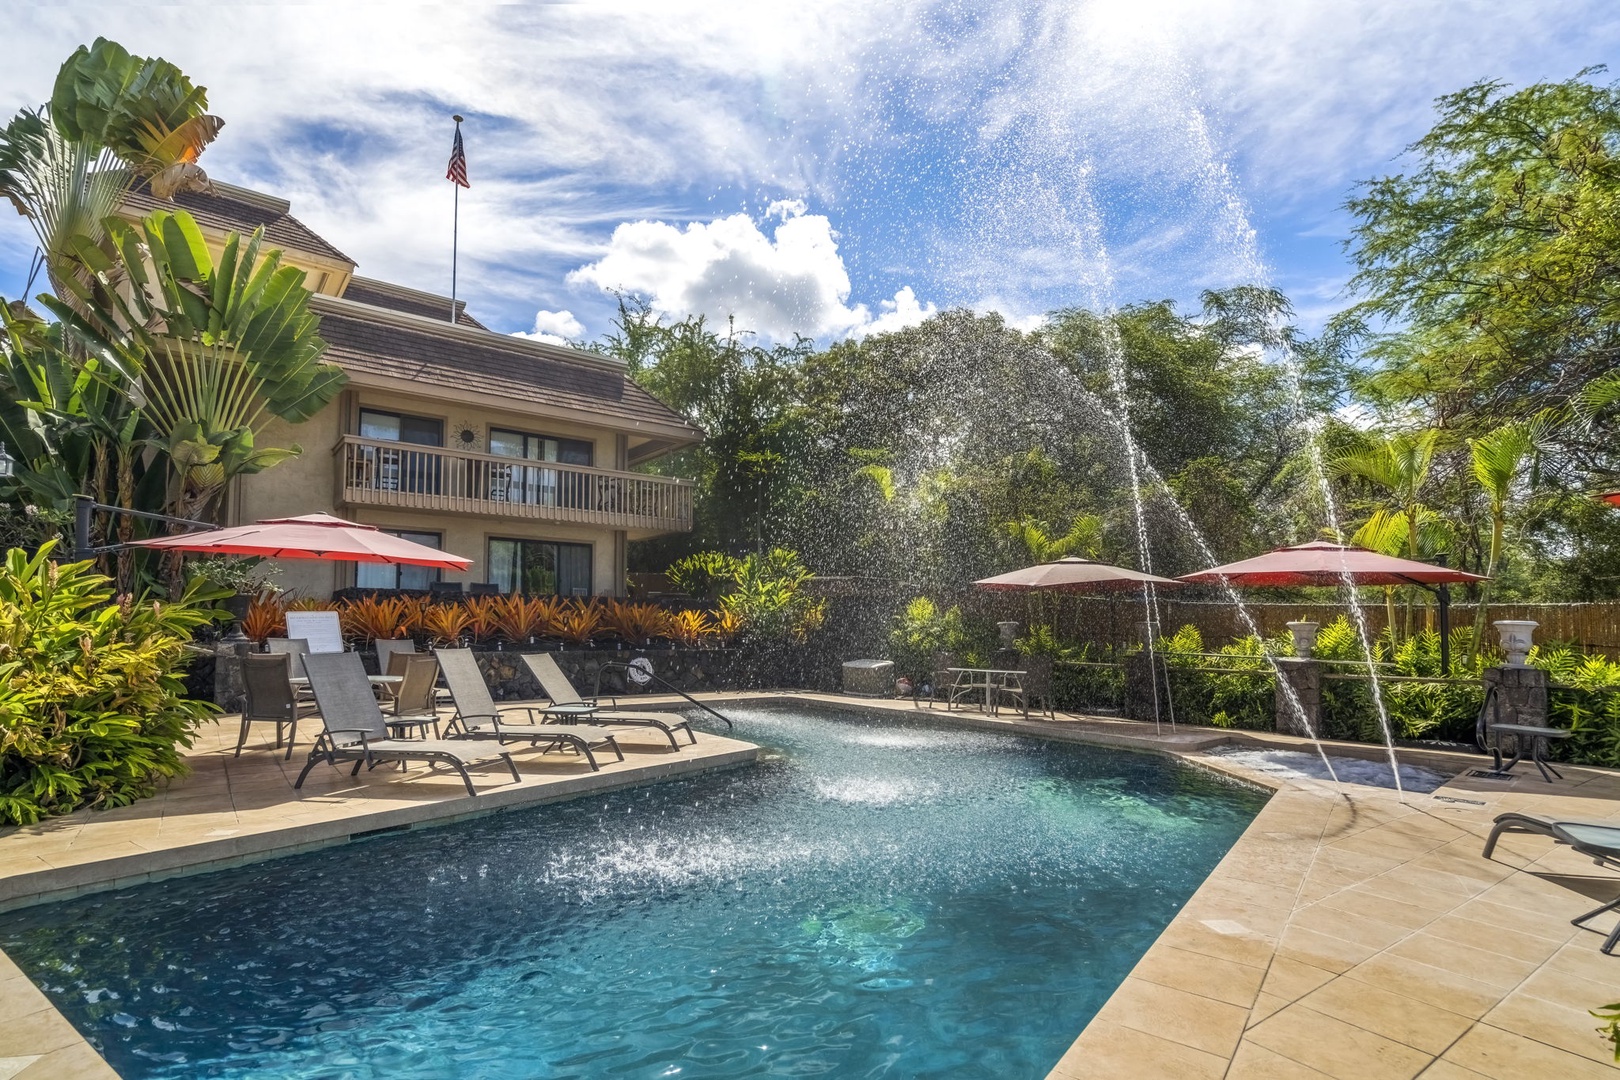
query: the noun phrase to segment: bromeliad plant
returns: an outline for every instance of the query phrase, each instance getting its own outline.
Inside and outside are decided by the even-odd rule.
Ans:
[[[211,704],[186,699],[180,671],[192,631],[222,613],[209,605],[224,593],[195,580],[179,601],[134,603],[124,596],[116,599],[109,579],[94,572],[90,563],[59,565],[49,562],[50,543],[32,557],[18,548],[8,551],[0,576],[0,822],[26,824],[83,807],[111,808],[154,794],[158,781],[187,771],[177,747],[190,745],[197,726],[215,712]]]

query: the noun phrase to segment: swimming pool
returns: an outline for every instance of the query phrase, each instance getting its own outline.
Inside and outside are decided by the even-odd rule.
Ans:
[[[1034,741],[899,720],[784,708],[736,709],[737,735],[774,751],[755,767],[376,839],[230,871],[141,886],[0,916],[0,944],[125,1077],[515,1078],[520,1077],[1043,1077],[1259,809],[1265,795],[1158,756]]]

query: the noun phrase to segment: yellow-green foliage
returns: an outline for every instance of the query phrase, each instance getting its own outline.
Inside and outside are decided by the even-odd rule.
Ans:
[[[1532,650],[1529,663],[1546,670],[1553,685],[1550,700],[1553,725],[1571,728],[1575,733],[1570,748],[1571,760],[1606,767],[1620,767],[1620,663],[1599,655],[1583,655],[1566,646],[1549,645]]]
[[[88,562],[58,566],[48,561],[49,543],[33,558],[20,549],[9,550],[0,573],[0,823],[24,824],[82,807],[110,808],[153,794],[158,778],[180,775],[186,768],[176,746],[189,745],[197,725],[215,711],[211,704],[188,700],[178,672],[192,630],[217,614],[207,603],[223,594],[197,581],[177,603],[115,601],[109,579],[94,572]]]
[[[1289,648],[1281,639],[1266,643],[1251,635],[1219,648],[1218,653],[1206,654],[1200,630],[1189,624],[1158,643],[1164,659],[1177,719],[1187,723],[1266,730],[1274,725],[1274,671],[1266,653],[1287,653]]]

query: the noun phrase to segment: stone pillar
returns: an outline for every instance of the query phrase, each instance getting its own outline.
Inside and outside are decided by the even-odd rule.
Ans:
[[[1276,731],[1281,734],[1304,737],[1320,733],[1322,680],[1323,666],[1314,660],[1295,658],[1277,658],[1278,680],[1275,692],[1274,711]],[[1308,731],[1300,717],[1301,708],[1309,725]],[[1287,689],[1293,689],[1292,698]]]
[[[1483,681],[1487,694],[1495,690],[1487,720],[1489,724],[1519,724],[1545,727],[1548,723],[1547,709],[1549,680],[1547,672],[1539,668],[1505,665],[1487,669],[1483,674]]]

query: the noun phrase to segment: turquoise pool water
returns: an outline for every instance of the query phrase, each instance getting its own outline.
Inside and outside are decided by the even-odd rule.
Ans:
[[[1159,757],[822,712],[737,709],[737,736],[773,749],[758,767],[362,842],[228,872],[164,882],[0,916],[0,944],[126,1078],[444,1078],[745,1077],[1042,1077],[1256,813],[1264,796]]]

